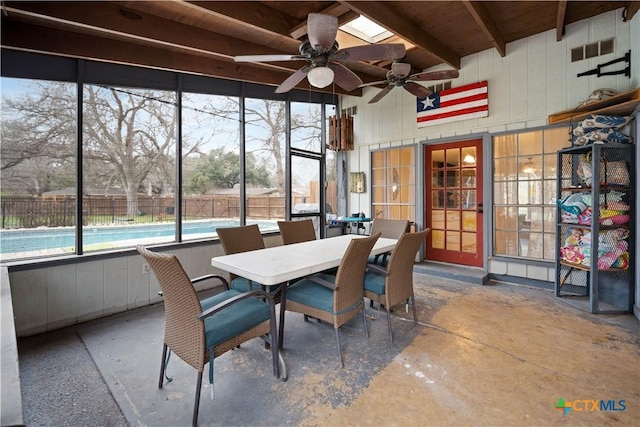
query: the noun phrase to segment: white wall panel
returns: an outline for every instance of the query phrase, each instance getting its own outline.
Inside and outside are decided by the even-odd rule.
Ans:
[[[527,57],[528,49],[528,40],[520,40],[510,44],[511,50],[507,58],[509,62],[508,66],[509,70],[508,91],[506,94],[510,99],[509,122],[514,122],[523,121],[527,116],[527,111],[528,95],[527,91],[528,71]],[[497,82],[502,88],[503,82]]]
[[[527,96],[526,117],[531,118],[546,117],[548,109],[547,106],[547,63],[546,34],[543,33],[527,39],[527,53],[526,66],[527,70],[526,87]]]
[[[104,302],[104,315],[112,314],[126,310],[128,305],[127,293],[128,283],[128,265],[126,257],[121,257],[117,258],[112,258],[104,260],[103,286]],[[150,279],[148,274],[140,279],[148,285]]]
[[[44,269],[20,271],[10,273],[11,291],[17,336],[21,336],[19,332],[23,331],[29,335],[45,332],[48,330],[47,324],[48,316],[48,305],[47,301],[49,289],[47,280],[48,274],[47,269],[43,268]]]
[[[149,282],[151,273],[143,273],[143,266],[145,263],[144,259],[138,255],[127,257],[128,270],[127,271],[127,281],[128,285],[127,290],[127,308],[132,309],[149,304],[150,286]]]
[[[77,320],[80,322],[99,317],[103,314],[104,308],[104,262],[100,261],[93,261],[85,263],[78,264],[76,269],[77,281]]]
[[[56,266],[48,270],[46,279],[47,285],[47,323],[49,329],[56,329],[76,323],[77,311],[77,286],[76,265],[64,265]]]
[[[554,111],[559,112],[568,109],[567,98],[567,65],[570,58],[570,54],[565,37],[560,42],[556,41],[556,36],[555,31],[549,31],[545,33],[546,63],[547,67],[545,71],[546,81],[541,82],[545,92],[547,100],[546,104],[549,111]]]

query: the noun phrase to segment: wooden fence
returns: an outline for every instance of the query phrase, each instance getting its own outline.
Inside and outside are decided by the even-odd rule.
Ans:
[[[0,225],[1,229],[71,226],[75,226],[76,212],[76,196],[18,197],[10,196],[0,199]],[[126,222],[154,222],[173,219],[175,212],[175,201],[173,197],[142,196],[138,197],[135,216],[128,215],[129,207],[125,196],[83,196],[83,225],[102,225]],[[238,218],[240,214],[240,197],[235,195],[213,195],[209,196],[185,196],[182,201],[182,215],[186,220],[217,218]],[[260,195],[247,197],[247,217],[256,220],[285,219],[285,196]],[[317,201],[303,196],[294,196],[292,203],[317,203]],[[336,207],[335,194],[328,202],[334,212]]]

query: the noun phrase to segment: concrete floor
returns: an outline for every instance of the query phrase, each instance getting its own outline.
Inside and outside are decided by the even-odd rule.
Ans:
[[[215,360],[215,399],[211,401],[209,384],[204,385],[200,408],[200,425],[392,426],[461,425],[639,425],[640,417],[640,322],[631,315],[595,315],[579,310],[555,298],[550,290],[492,282],[487,287],[420,273],[415,276],[419,324],[415,327],[403,309],[392,313],[396,344],[389,345],[385,318],[369,321],[370,339],[364,339],[361,316],[354,319],[341,329],[345,369],[339,369],[332,327],[314,322],[306,323],[296,313],[287,313],[284,356],[289,370],[289,381],[282,382],[271,375],[269,354],[257,339]],[[44,335],[21,339],[19,349],[25,424],[29,426],[167,426],[190,425],[196,375],[194,370],[175,357],[171,360],[168,374],[175,379],[159,390],[157,386],[163,331],[163,306],[157,305]],[[556,408],[560,398],[576,406],[568,412]],[[593,401],[605,400],[605,410],[594,410]]]

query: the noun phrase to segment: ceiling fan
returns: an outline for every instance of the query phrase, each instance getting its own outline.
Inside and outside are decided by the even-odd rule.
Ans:
[[[386,80],[367,83],[359,86],[362,87],[377,85],[386,83],[388,85],[369,101],[369,103],[374,103],[380,100],[386,95],[395,87],[402,87],[409,92],[419,98],[425,98],[432,94],[432,91],[425,87],[413,82],[416,81],[439,80],[452,78],[456,78],[460,75],[457,70],[449,70],[426,72],[411,74],[411,65],[407,63],[394,62],[391,66],[391,70],[387,73]]]
[[[388,59],[392,60],[404,57],[405,53],[405,48],[403,44],[378,44],[357,46],[340,49],[336,40],[338,25],[338,19],[334,16],[318,13],[310,13],[308,16],[307,27],[308,40],[303,42],[299,48],[300,55],[247,55],[234,57],[235,62],[268,62],[306,60],[311,63],[298,70],[289,77],[276,89],[275,93],[286,93],[307,77],[311,85],[320,88],[326,87],[334,81],[339,86],[347,91],[351,91],[359,87],[363,83],[359,76],[338,61],[342,60],[357,61],[370,61]]]

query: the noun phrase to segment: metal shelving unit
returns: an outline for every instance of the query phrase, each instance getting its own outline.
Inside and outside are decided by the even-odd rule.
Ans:
[[[635,254],[635,228],[633,224],[635,216],[635,195],[634,144],[607,143],[572,147],[558,151],[558,204],[556,220],[556,244],[557,250],[556,265],[555,295],[571,304],[594,313],[626,313],[632,311],[634,296],[634,258],[629,254]]]

